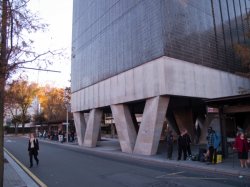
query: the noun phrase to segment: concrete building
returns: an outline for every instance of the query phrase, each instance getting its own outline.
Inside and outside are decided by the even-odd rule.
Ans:
[[[250,80],[237,75],[236,72],[244,71],[233,51],[234,44],[249,42],[245,35],[250,26],[245,18],[250,6],[249,1],[244,0],[115,0],[74,0],[72,54],[72,83],[71,87],[72,93],[72,106],[79,144],[84,146],[95,147],[98,136],[102,114],[106,112],[112,113],[117,131],[122,152],[135,154],[152,155],[156,154],[165,119],[178,134],[182,129],[186,128],[193,137],[193,129],[195,122],[203,121],[207,110],[202,99],[208,99],[238,95],[241,89],[250,89]],[[143,114],[139,127],[134,114]],[[84,116],[87,112],[89,116],[87,121]]]

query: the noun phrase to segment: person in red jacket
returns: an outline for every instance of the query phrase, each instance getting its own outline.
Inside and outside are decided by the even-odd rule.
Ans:
[[[234,149],[236,149],[238,153],[238,158],[240,161],[241,166],[242,168],[245,167],[247,168],[248,152],[250,148],[248,144],[247,138],[246,138],[244,133],[241,132],[236,138],[235,140]]]

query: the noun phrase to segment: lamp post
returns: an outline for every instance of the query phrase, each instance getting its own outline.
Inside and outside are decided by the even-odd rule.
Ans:
[[[68,138],[69,134],[68,129],[69,124],[68,121],[68,114],[70,106],[69,102],[67,105],[66,103],[66,110],[67,108],[66,113],[67,113],[66,116],[66,140],[68,144]]]
[[[65,88],[64,93],[64,100],[66,108],[66,140],[68,144],[69,139],[68,141],[69,134],[68,130],[70,129],[68,129],[69,123],[69,119],[67,118],[69,118],[68,114],[70,111],[71,106],[70,103],[70,88]]]

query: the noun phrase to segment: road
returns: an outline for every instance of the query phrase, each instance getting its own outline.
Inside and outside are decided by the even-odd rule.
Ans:
[[[40,146],[39,157],[40,161],[39,166],[33,165],[35,166],[29,170],[34,174],[49,187],[70,187],[78,186],[89,187],[154,187],[172,186],[181,187],[194,187],[198,186],[207,187],[250,187],[250,179],[245,177],[241,178],[234,176],[224,175],[216,173],[204,172],[197,170],[170,166],[169,168],[157,166],[147,163],[141,163],[130,160],[125,160],[103,157],[100,155],[94,155],[76,147],[72,148],[65,146],[48,143],[40,141]],[[27,167],[29,166],[29,159],[27,149],[28,138],[18,137],[5,137],[5,148]]]

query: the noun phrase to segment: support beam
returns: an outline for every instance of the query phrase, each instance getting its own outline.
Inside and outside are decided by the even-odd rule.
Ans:
[[[158,96],[150,99],[147,99],[142,118],[142,121],[140,125],[139,132],[137,137],[135,146],[134,151],[135,154],[148,155],[152,155],[156,154],[158,147],[162,130],[165,117],[168,106],[169,101],[169,97]]]
[[[111,108],[117,131],[120,144],[122,151],[122,152],[131,153],[133,152],[134,147],[136,139],[136,132],[130,112],[128,106],[127,106],[123,104],[120,104],[116,105],[111,105]]]
[[[191,108],[186,108],[182,110],[176,110],[175,109],[174,114],[179,130],[181,131],[185,129],[187,130],[191,137],[194,137],[194,125],[192,112]]]
[[[180,131],[176,122],[175,117],[172,111],[170,110],[168,110],[166,116],[168,124],[170,125],[175,132],[175,133],[179,135],[180,133]]]
[[[98,109],[92,109],[90,112],[89,118],[87,124],[87,126],[84,139],[84,146],[89,147],[96,147],[97,142],[100,130],[101,121],[102,115],[102,110]]]
[[[74,112],[73,114],[75,125],[77,135],[78,143],[81,147],[83,144],[83,142],[86,129],[86,122],[84,117],[84,113],[80,112]]]
[[[227,113],[231,114],[229,113],[237,113],[250,112],[250,106],[246,105],[238,105],[236,106],[227,106],[223,108],[223,113],[225,113],[225,114]]]
[[[136,131],[137,134],[139,130],[139,127],[136,117],[135,113],[131,113],[132,120]]]

